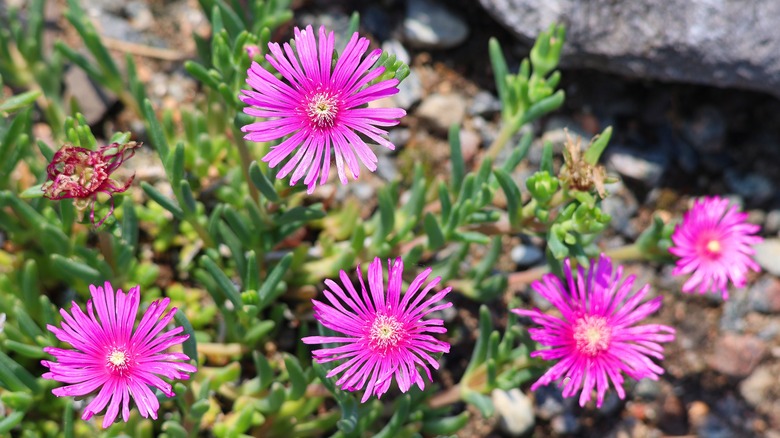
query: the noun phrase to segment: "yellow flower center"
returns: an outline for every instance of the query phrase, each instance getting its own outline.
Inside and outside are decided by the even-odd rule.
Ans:
[[[605,318],[597,316],[586,315],[575,322],[574,326],[573,335],[576,345],[577,350],[586,355],[591,356],[595,356],[609,347],[611,338],[611,330]]]
[[[369,344],[374,351],[381,351],[383,354],[387,349],[397,346],[403,335],[403,324],[396,319],[394,315],[386,315],[378,314],[371,326],[369,332]]]
[[[118,348],[114,348],[109,354],[107,358],[109,368],[113,371],[121,373],[125,371],[128,367],[130,363],[130,356],[125,350]]]
[[[711,253],[718,253],[721,251],[722,247],[719,241],[713,239],[708,242],[706,246],[707,251]]]
[[[309,101],[307,110],[307,114],[313,124],[321,128],[328,128],[333,126],[336,116],[338,112],[337,99],[329,94],[323,93],[316,93]]]

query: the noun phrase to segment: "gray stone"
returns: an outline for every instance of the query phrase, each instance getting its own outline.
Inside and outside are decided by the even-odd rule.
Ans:
[[[549,300],[545,298],[540,294],[535,291],[531,290],[530,293],[530,300],[533,307],[537,308],[542,311],[545,312],[549,310],[553,307]]]
[[[718,152],[722,150],[724,145],[727,125],[725,118],[717,108],[709,107],[702,107],[696,111],[692,118],[684,122],[682,132],[685,138],[698,152],[707,153]]]
[[[611,216],[611,226],[622,235],[632,237],[636,237],[638,234],[636,227],[631,223],[631,219],[638,209],[638,202],[634,196],[625,186],[621,181],[606,185],[608,196],[601,201],[601,210]]]
[[[125,4],[123,10],[130,20],[131,25],[137,30],[146,30],[150,28],[154,25],[154,17],[149,7],[146,2],[138,1],[132,1]]]
[[[532,245],[521,244],[516,246],[511,249],[510,256],[513,262],[520,266],[530,266],[535,264],[542,260],[544,254],[542,250]]]
[[[400,41],[394,39],[390,39],[383,42],[381,47],[383,52],[387,52],[389,56],[390,55],[395,55],[397,60],[401,61],[408,65],[411,61],[411,57],[406,49]],[[409,79],[407,78],[405,81]]]
[[[739,384],[739,391],[743,398],[749,403],[754,406],[760,406],[766,403],[775,401],[771,393],[777,379],[777,372],[780,370],[776,364],[771,365],[764,365],[760,366],[748,377]]]
[[[701,425],[696,428],[697,434],[698,436],[712,438],[733,438],[739,436],[737,432],[729,427],[723,420],[716,415],[712,414],[708,414],[705,418]]]
[[[740,195],[741,197],[754,203],[761,203],[770,199],[774,194],[774,187],[772,182],[766,177],[757,173],[741,174],[731,169],[728,169],[724,175],[724,180],[729,189]]]
[[[773,275],[780,276],[780,239],[775,238],[771,239],[767,239],[753,246],[756,252],[754,256],[756,261],[761,267],[763,269]]]
[[[462,43],[467,38],[469,29],[465,21],[453,13],[440,2],[433,0],[414,0],[407,1],[406,14],[403,23],[403,34],[407,43],[415,48],[434,49],[445,49],[455,47]]]
[[[661,153],[649,150],[640,151],[635,149],[618,146],[610,146],[606,151],[608,165],[623,176],[631,178],[642,182],[649,187],[654,187],[658,185],[668,165],[668,160],[666,155]]]
[[[499,426],[508,436],[515,437],[521,436],[529,432],[535,426],[535,419],[532,401],[516,387],[508,391],[497,389],[492,390],[491,396],[496,412],[499,418]]]
[[[375,37],[381,41],[385,40],[389,37],[393,27],[390,23],[392,22],[391,18],[385,10],[385,9],[376,5],[368,5],[361,14],[360,17],[361,24]]]
[[[398,107],[408,110],[422,98],[423,89],[421,81],[418,74],[413,70],[411,70],[409,75],[398,85],[398,93],[392,96],[391,98]]]
[[[751,309],[758,312],[771,314],[780,312],[780,279],[773,276],[764,275],[749,288],[747,296],[749,305]]]
[[[763,227],[763,231],[769,234],[774,234],[780,231],[780,210],[776,209],[773,209],[766,214],[764,223]]]
[[[534,391],[534,398],[536,406],[535,410],[538,417],[544,420],[549,420],[564,413],[566,408],[565,401],[562,395],[561,389],[556,386],[545,385]]]
[[[352,35],[346,35],[349,28],[349,23],[350,17],[339,10],[334,8],[330,8],[325,12],[316,14],[310,13],[302,13],[298,21],[301,29],[310,24],[317,33],[320,26],[324,26],[329,31],[334,31],[336,35],[336,49],[340,51]]]
[[[705,84],[723,87],[739,87],[780,95],[780,12],[780,2],[773,0],[733,1],[711,0],[640,0],[632,1],[592,0],[585,2],[578,0],[479,0],[495,19],[528,43],[553,23],[566,23],[567,41],[564,47],[563,60],[567,66],[592,68],[637,77]]]
[[[578,417],[571,413],[568,412],[564,414],[554,417],[551,421],[551,428],[557,436],[566,436],[574,434],[580,431],[581,425],[578,420]]]
[[[719,323],[720,330],[726,332],[741,332],[745,330],[746,326],[745,316],[750,310],[750,305],[744,291],[738,290],[723,304],[723,311]],[[722,294],[707,294],[707,296],[722,297]]]
[[[497,97],[486,91],[479,91],[473,98],[468,110],[469,115],[491,115],[501,111],[501,103]]]
[[[459,124],[464,120],[466,109],[466,105],[464,99],[460,94],[454,93],[443,94],[435,93],[425,98],[416,111],[416,115],[430,123],[435,128],[445,133],[454,124]]]
[[[768,352],[767,344],[755,336],[749,335],[739,335],[728,333],[716,340],[713,353],[707,360],[708,365],[713,369],[727,375],[737,377],[744,377],[749,375]]]
[[[396,150],[402,148],[408,143],[411,138],[411,133],[410,129],[402,127],[393,127],[388,132],[388,137],[391,143],[396,146]],[[388,149],[383,147],[381,147],[376,149],[378,154],[387,154],[393,152]]]
[[[600,415],[606,417],[612,417],[616,415],[622,406],[622,401],[615,392],[610,391],[606,393],[602,406],[597,409]]]
[[[639,380],[633,390],[633,392],[638,398],[649,401],[657,399],[661,393],[661,386],[659,381],[653,380],[648,378]]]
[[[117,100],[116,96],[106,90],[93,82],[91,78],[80,68],[73,67],[68,69],[65,73],[63,81],[65,85],[65,100],[74,99],[78,105],[79,110],[89,124],[92,125],[100,121],[104,116],[108,110]]]
[[[467,162],[471,161],[474,157],[482,144],[482,139],[478,133],[468,128],[464,128],[460,130],[459,137],[463,159]]]
[[[391,157],[386,154],[377,154],[378,161],[377,162],[377,170],[376,172],[378,176],[386,181],[390,182],[394,181],[398,178],[399,174],[395,159]],[[378,149],[384,149],[386,148],[380,147]]]

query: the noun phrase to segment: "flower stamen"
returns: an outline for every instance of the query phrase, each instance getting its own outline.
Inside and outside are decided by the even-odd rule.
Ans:
[[[369,344],[372,350],[380,352],[384,354],[387,350],[397,346],[404,334],[403,328],[403,324],[397,320],[395,316],[379,314],[371,325],[369,332]]]
[[[721,243],[717,240],[713,239],[706,243],[706,250],[713,254],[716,254],[720,252],[722,248]]]
[[[320,128],[329,128],[334,125],[338,110],[337,100],[334,96],[324,93],[316,93],[309,101],[307,108],[307,114],[312,124]]]
[[[576,344],[576,348],[582,353],[592,357],[609,348],[610,342],[612,335],[611,330],[605,318],[597,316],[586,315],[576,321],[573,331],[573,336]]]

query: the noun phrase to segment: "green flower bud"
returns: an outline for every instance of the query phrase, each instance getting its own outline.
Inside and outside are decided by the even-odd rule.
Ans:
[[[526,186],[534,199],[541,205],[546,205],[557,191],[559,186],[559,180],[545,171],[540,171],[529,177],[526,182]]]

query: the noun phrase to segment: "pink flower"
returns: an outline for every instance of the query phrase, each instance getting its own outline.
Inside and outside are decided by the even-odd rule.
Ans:
[[[167,349],[186,340],[190,335],[179,335],[183,330],[182,326],[163,332],[173,318],[176,308],[163,315],[169,303],[169,298],[151,303],[133,332],[140,300],[140,288],[136,286],[124,294],[120,289],[115,294],[111,284],[107,281],[104,287],[90,286],[92,299],[87,302],[87,315],[74,302],[70,314],[61,308],[60,312],[64,320],[60,329],[50,325],[46,326],[60,341],[70,343],[73,349],[46,347],[44,351],[54,356],[59,362],[41,361],[50,370],[42,377],[70,384],[52,391],[55,396],[84,396],[99,389],[97,395],[85,408],[81,419],[88,420],[108,406],[102,425],[105,429],[115,421],[121,407],[123,421],[128,422],[130,398],[134,399],[142,417],[156,419],[159,403],[150,386],[158,389],[169,398],[175,395],[170,384],[160,378],[189,379],[188,373],[196,372],[196,367],[182,361],[190,361],[184,353],[166,352]],[[97,320],[93,307],[93,301],[97,311]]]
[[[716,196],[698,199],[677,226],[671,237],[674,244],[669,250],[673,255],[680,257],[673,272],[674,275],[693,274],[683,285],[683,292],[690,292],[696,290],[700,293],[711,291],[720,291],[724,299],[728,299],[727,285],[729,278],[736,287],[745,287],[747,280],[746,275],[748,270],[759,271],[759,265],[751,258],[755,252],[752,246],[764,240],[754,234],[760,231],[760,226],[746,223],[747,214],[739,211],[736,205],[729,206],[729,200]]]
[[[551,349],[533,351],[532,356],[558,362],[530,387],[534,390],[562,378],[563,397],[571,397],[582,388],[578,403],[583,406],[590,400],[592,391],[596,389],[599,408],[611,382],[621,399],[625,397],[622,372],[634,379],[649,378],[655,380],[665,371],[650,358],[663,359],[663,347],[658,343],[673,341],[675,332],[673,328],[659,324],[636,325],[640,320],[660,309],[662,297],[657,297],[640,305],[640,302],[650,290],[647,284],[635,293],[631,292],[635,277],[631,275],[623,280],[623,269],[620,265],[614,273],[611,260],[603,254],[587,273],[580,267],[575,281],[569,259],[565,260],[566,286],[553,274],[546,274],[542,281],[535,281],[531,287],[560,310],[561,317],[546,315],[537,310],[511,309],[518,315],[530,317],[541,328],[528,329],[532,339]]]
[[[278,43],[270,43],[266,59],[273,68],[281,74],[283,81],[256,63],[249,68],[247,82],[254,90],[242,90],[241,100],[248,105],[243,112],[264,120],[244,126],[245,139],[258,142],[272,141],[288,136],[262,159],[273,167],[295,152],[276,176],[282,179],[292,171],[291,186],[303,177],[309,193],[313,191],[319,178],[322,185],[328,178],[332,149],[339,177],[343,185],[347,183],[347,169],[356,180],[359,174],[358,158],[371,172],[376,170],[377,157],[358,134],[392,150],[395,146],[386,138],[387,133],[382,127],[395,126],[406,113],[401,108],[366,108],[369,102],[398,93],[398,79],[381,80],[373,84],[386,70],[383,66],[372,68],[382,52],[376,49],[363,58],[369,44],[367,39],[354,34],[332,68],[334,49],[334,32],[327,33],[324,27],[320,27],[318,41],[311,26],[304,30],[294,29],[294,48],[286,42],[281,49]]]
[[[114,210],[113,194],[127,191],[134,178],[134,174],[123,184],[111,178],[111,174],[126,160],[132,157],[142,143],[130,142],[125,144],[114,143],[100,147],[97,151],[70,145],[65,145],[56,152],[51,162],[47,167],[47,181],[41,186],[45,197],[53,200],[74,199],[81,213],[87,206],[91,206],[90,219],[94,226],[99,227]],[[107,193],[111,198],[110,212],[95,225],[94,209],[97,193]]]
[[[313,300],[315,317],[324,327],[343,334],[343,336],[312,336],[301,339],[305,344],[323,344],[338,343],[342,346],[330,346],[313,352],[314,359],[319,363],[344,360],[342,364],[334,368],[327,374],[328,378],[341,374],[336,383],[344,390],[353,391],[366,388],[361,402],[366,402],[372,393],[378,397],[387,392],[394,376],[401,391],[406,393],[414,383],[423,390],[424,382],[417,365],[422,367],[431,382],[431,375],[428,365],[438,370],[438,363],[431,354],[449,352],[450,345],[433,337],[430,333],[446,333],[442,319],[421,319],[427,314],[453,306],[450,302],[436,304],[450,292],[451,288],[447,287],[425,300],[426,296],[441,280],[437,277],[421,289],[431,272],[430,267],[417,276],[401,299],[403,263],[399,257],[389,267],[387,293],[384,289],[382,263],[377,257],[368,267],[368,290],[365,286],[360,268],[356,270],[362,293],[357,292],[345,271],[339,273],[346,292],[335,282],[329,279],[324,282],[329,289],[323,292],[331,305]]]

